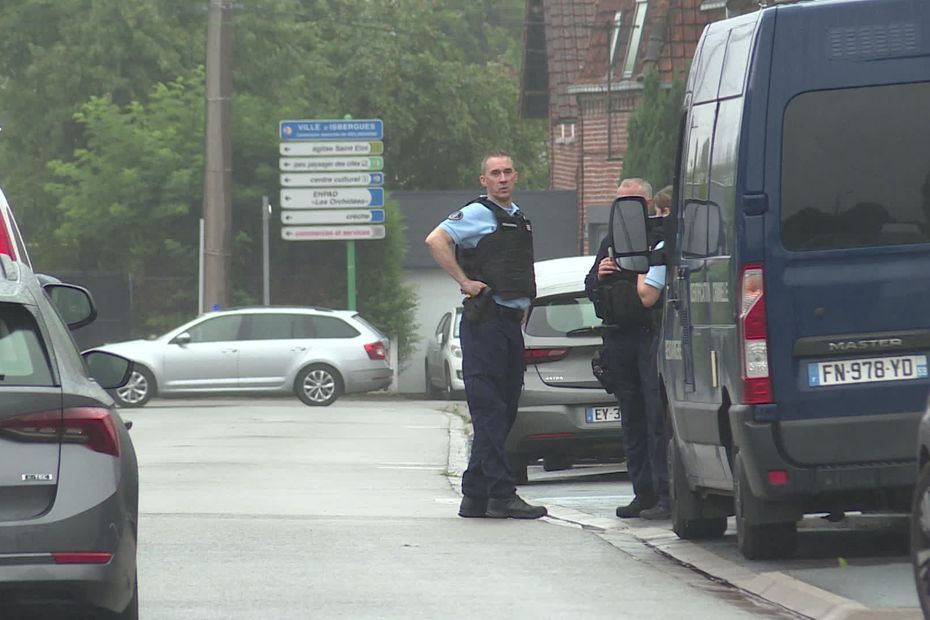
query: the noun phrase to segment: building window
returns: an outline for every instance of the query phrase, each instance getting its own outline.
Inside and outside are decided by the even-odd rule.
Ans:
[[[622,23],[622,11],[616,11],[613,19],[611,40],[609,54],[609,66],[613,67],[616,57],[616,53],[618,48],[620,36],[620,31]]]
[[[648,4],[648,0],[638,0],[636,6],[634,20],[622,73],[622,78],[627,79],[631,78],[635,67],[642,36]]]
[[[575,142],[575,121],[571,121],[562,121],[558,126],[555,141],[556,144],[570,144]]]

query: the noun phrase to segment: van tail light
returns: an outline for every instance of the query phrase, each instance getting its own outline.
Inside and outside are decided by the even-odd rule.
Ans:
[[[767,346],[767,325],[765,305],[763,269],[762,264],[747,264],[742,267],[740,275],[741,307],[739,319],[741,366],[743,389],[742,403],[751,404],[771,403],[773,399],[769,370],[769,364]]]
[[[380,341],[368,344],[364,344],[364,348],[370,360],[384,360],[386,357],[386,351],[384,343]]]
[[[524,364],[531,365],[562,360],[567,356],[569,349],[565,348],[524,348]]]
[[[0,434],[14,440],[26,442],[50,442],[79,443],[96,452],[118,457],[120,453],[120,445],[115,423],[109,410],[105,408],[91,407],[66,408],[63,412],[54,411],[28,414],[0,420]]]

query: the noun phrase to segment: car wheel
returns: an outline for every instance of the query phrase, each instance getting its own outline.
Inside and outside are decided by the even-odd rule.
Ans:
[[[434,385],[430,377],[428,361],[424,360],[425,392],[427,400],[435,400],[439,398],[439,392]]]
[[[143,407],[154,395],[156,391],[156,383],[151,371],[140,365],[134,366],[134,368],[127,383],[123,387],[109,391],[120,407],[127,408]]]
[[[688,539],[721,538],[727,529],[727,518],[723,516],[717,517],[702,517],[702,500],[689,488],[686,471],[674,438],[669,439],[667,453],[669,476],[669,491],[671,503],[672,520],[673,530],[680,539]]]
[[[528,481],[528,463],[526,457],[520,454],[514,453],[507,453],[508,463],[516,484],[526,484]]]
[[[751,493],[741,455],[737,452],[734,459],[734,500],[736,515],[738,549],[749,560],[758,560],[784,558],[793,554],[797,544],[797,528],[795,522],[783,522],[756,524],[746,517],[750,503],[759,502]]]
[[[139,616],[138,584],[138,576],[136,575],[134,582],[134,586],[132,598],[126,608],[114,617],[118,620],[138,620]]]
[[[910,520],[910,546],[911,558],[918,597],[924,616],[930,618],[930,464],[925,464],[921,470],[915,487]]]
[[[295,382],[295,390],[298,397],[301,401],[310,406],[327,406],[333,403],[342,393],[342,381],[337,371],[331,367],[323,364],[315,364],[304,369],[299,373]]]

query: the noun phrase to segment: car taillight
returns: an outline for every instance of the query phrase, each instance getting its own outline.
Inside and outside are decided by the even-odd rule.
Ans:
[[[61,441],[67,443],[79,443],[94,451],[119,457],[120,451],[119,439],[114,421],[108,409],[95,407],[76,407],[67,409],[62,412],[57,411],[28,414],[0,420],[0,431],[15,439],[23,441]]]
[[[112,558],[112,553],[88,552],[61,552],[52,554],[55,564],[106,564],[110,562]]]
[[[740,337],[741,344],[740,348],[743,388],[742,402],[749,404],[772,403],[772,391],[770,378],[767,345],[767,326],[765,306],[763,271],[761,264],[747,264],[742,267],[740,276],[741,308],[739,319]]]
[[[7,226],[1,217],[0,219],[0,254],[5,254],[14,260],[18,260],[16,249]]]
[[[373,343],[365,344],[364,348],[368,356],[372,360],[384,360],[386,357],[386,350],[384,344],[379,341]]]
[[[560,360],[566,357],[569,351],[567,348],[524,348],[524,363],[530,365]]]

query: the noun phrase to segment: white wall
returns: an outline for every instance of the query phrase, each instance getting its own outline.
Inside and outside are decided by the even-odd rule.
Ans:
[[[424,393],[425,389],[424,364],[426,344],[435,332],[437,326],[443,314],[459,306],[463,297],[456,282],[438,267],[434,269],[405,269],[405,282],[414,288],[419,299],[416,311],[416,321],[419,325],[418,333],[420,338],[414,351],[402,369],[398,381],[398,393]]]

